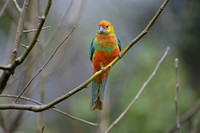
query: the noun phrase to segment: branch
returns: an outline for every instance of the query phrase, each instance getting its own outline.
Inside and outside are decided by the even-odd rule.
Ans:
[[[143,86],[142,86],[137,94],[131,102],[126,108],[120,115],[109,127],[105,132],[106,133],[107,133],[112,129],[110,128],[114,128],[112,127],[117,124],[128,111],[137,100],[143,91],[144,89],[151,80],[155,75],[160,65],[163,61],[167,55],[170,48],[168,47],[167,47],[163,55],[159,61],[158,62],[152,73],[148,79],[147,78],[146,82],[144,82]]]
[[[90,122],[80,118],[78,118],[74,116],[60,110],[55,107],[53,107],[49,109],[53,109],[51,110],[55,111],[72,119],[75,120],[88,124],[94,126],[98,126],[98,124],[96,123]],[[32,102],[33,103],[40,105],[41,105],[43,104],[33,99],[26,97],[20,96],[20,99]],[[16,98],[19,96],[15,95],[5,94],[4,95],[0,95],[0,97],[7,97]]]
[[[20,93],[18,97],[15,101],[15,104],[19,98],[25,91],[32,82],[39,74],[41,71],[42,73],[42,71],[54,56],[57,51],[68,38],[74,30],[76,28],[74,27],[73,27],[66,37],[64,39],[56,48],[53,52],[52,54],[45,63],[40,69],[32,78],[26,85]]]
[[[0,79],[0,94],[1,94],[6,86],[7,82],[8,81],[10,76],[14,73],[15,68],[21,64],[26,58],[34,46],[37,41],[39,35],[41,31],[47,16],[51,6],[52,0],[48,0],[48,1],[45,11],[43,16],[42,14],[42,19],[40,19],[40,22],[33,38],[32,42],[30,43],[25,51],[19,58],[15,59],[16,57],[16,51],[18,47],[19,43],[18,39],[14,39],[16,40],[15,44],[17,45],[14,45],[12,53],[10,59],[9,64],[10,62],[10,70],[8,71],[4,71]],[[24,32],[23,31],[23,29],[20,29],[20,33]],[[23,8],[21,13],[22,15],[23,13]],[[19,34],[16,35],[18,36],[21,34],[17,35]],[[29,0],[25,0],[27,1]]]
[[[43,26],[49,11],[52,3],[52,0],[48,0],[48,2],[44,13],[40,18],[39,16],[40,22],[34,36],[32,41],[28,46],[27,50],[17,59],[17,63],[20,64],[23,62],[30,52],[34,46],[38,39],[38,38]]]
[[[22,11],[21,11],[19,20],[17,29],[17,33],[16,34],[14,43],[11,54],[10,55],[9,62],[8,60],[9,66],[10,66],[9,71],[4,70],[4,71],[1,77],[0,78],[0,94],[2,93],[7,84],[7,82],[9,79],[11,74],[13,74],[15,69],[17,65],[17,62],[16,64],[15,60],[17,56],[17,53],[20,42],[21,37],[23,32],[23,28],[25,19],[26,12],[29,4],[29,0],[25,0],[23,6]],[[12,62],[12,66],[11,64]]]
[[[10,109],[27,110],[37,112],[43,111],[48,109],[59,103],[75,94],[76,93],[87,87],[87,85],[91,82],[98,76],[102,74],[104,72],[101,70],[97,72],[86,81],[79,86],[62,96],[49,103],[45,105],[38,106],[34,105],[30,105],[16,104],[0,104],[0,109]],[[169,0],[165,0],[164,2],[159,9],[155,15],[152,19],[148,24],[144,30],[134,39],[130,42],[128,46],[121,52],[121,56],[123,57],[134,44],[140,40],[143,36],[147,34],[148,31],[156,20],[166,5],[168,1]],[[121,58],[117,56],[112,62],[108,64],[105,68],[106,71],[115,65],[115,63]]]
[[[41,54],[46,47],[50,45],[47,45],[51,42],[55,35],[56,35],[57,31],[59,31],[60,28],[62,23],[63,22],[65,17],[69,11],[72,6],[73,2],[73,0],[71,0],[71,2],[69,6],[66,10],[64,14],[59,21],[55,28],[55,29],[50,36],[46,42],[47,43],[44,43],[37,53],[35,57],[34,55],[34,58],[27,63],[23,68],[23,70],[22,68],[18,74],[17,72],[17,75],[21,75],[21,73],[24,73],[28,69],[30,64],[32,64],[40,55],[41,57]],[[6,68],[5,70],[9,70],[12,68],[8,67],[7,69],[6,67],[2,66],[2,68]],[[20,45],[25,48],[26,50],[27,48],[28,47],[22,44]],[[15,75],[16,78],[13,80],[17,81],[16,80],[18,76]],[[1,65],[0,68],[1,69]]]
[[[5,70],[11,70],[11,69],[10,65],[5,65],[7,66],[1,65],[0,64],[0,69]]]
[[[22,10],[20,12],[20,17],[18,26],[16,35],[15,40],[12,51],[10,56],[9,63],[11,63],[16,59],[17,55],[18,49],[20,42],[23,31],[24,24],[25,20],[26,11],[27,11],[30,0],[25,0],[23,6]]]
[[[175,101],[176,111],[177,125],[177,132],[180,133],[180,121],[179,117],[178,102],[178,92],[179,88],[178,79],[178,58],[176,58],[175,61],[175,72],[176,86],[176,90]]]
[[[7,2],[6,0],[0,12],[0,18],[2,16],[5,10],[8,5],[8,4],[10,1],[11,0],[7,0]]]
[[[184,124],[186,122],[192,118],[193,116],[194,118],[194,115],[198,113],[199,110],[200,112],[200,98],[195,105],[190,109],[189,108],[188,112],[186,112],[182,117],[181,115],[180,121],[180,125]],[[166,133],[173,133],[177,128],[177,124],[174,124],[174,125],[170,127],[167,131],[164,132]]]
[[[38,29],[32,29],[28,30],[24,30],[23,33],[27,33],[34,32]],[[46,26],[42,28],[42,30],[50,28],[52,26]]]
[[[19,14],[20,12],[21,14],[22,10],[18,4],[16,0],[13,0],[14,3]]]

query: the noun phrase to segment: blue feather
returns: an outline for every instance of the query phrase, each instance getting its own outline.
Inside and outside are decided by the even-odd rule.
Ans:
[[[121,52],[121,42],[119,38],[118,39],[117,35],[115,35],[118,41],[118,45]]]
[[[90,51],[90,60],[92,61],[93,54],[95,50],[93,45],[94,37],[91,43],[90,49],[89,53]]]

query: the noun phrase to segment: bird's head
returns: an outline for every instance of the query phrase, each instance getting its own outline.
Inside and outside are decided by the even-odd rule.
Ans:
[[[103,35],[112,34],[114,33],[114,29],[111,22],[104,20],[99,23],[99,28],[97,33],[100,34],[105,34]]]

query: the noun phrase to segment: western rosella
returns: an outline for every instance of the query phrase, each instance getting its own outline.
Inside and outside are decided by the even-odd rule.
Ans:
[[[116,56],[120,56],[121,47],[121,43],[118,37],[115,35],[113,26],[112,26],[111,22],[104,20],[99,23],[99,25],[98,30],[96,34],[96,35],[92,41],[90,48],[90,60],[92,61],[93,67],[93,73],[95,73],[100,70],[101,70],[105,71],[104,67],[110,63]],[[104,92],[108,74],[110,70],[111,69],[108,70],[97,77],[93,80],[92,85],[92,91],[91,106],[91,110],[102,110],[103,104]]]

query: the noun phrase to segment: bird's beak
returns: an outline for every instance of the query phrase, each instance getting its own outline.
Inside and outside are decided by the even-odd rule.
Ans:
[[[99,30],[101,31],[99,32],[103,32],[104,29],[103,26],[100,26]]]
[[[103,28],[105,27],[101,26],[100,25],[98,32],[100,34],[107,34],[107,30]]]

